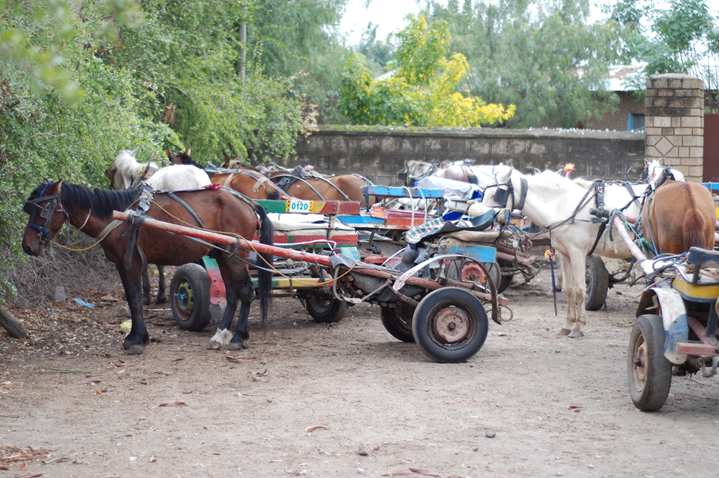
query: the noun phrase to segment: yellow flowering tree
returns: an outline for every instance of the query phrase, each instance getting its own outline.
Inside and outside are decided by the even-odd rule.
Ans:
[[[343,114],[358,124],[401,125],[439,127],[477,127],[499,123],[513,116],[516,109],[514,105],[488,104],[480,98],[462,94],[458,89],[459,84],[470,71],[465,56],[456,53],[447,58],[450,36],[447,24],[441,21],[436,22],[429,29],[424,16],[410,17],[410,25],[397,34],[399,44],[395,55],[397,67],[388,77],[376,80],[371,78],[369,70],[361,64],[358,58],[352,58],[346,63],[342,81],[341,97],[339,106]]]

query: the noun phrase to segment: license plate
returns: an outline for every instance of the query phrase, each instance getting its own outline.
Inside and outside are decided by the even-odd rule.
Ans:
[[[313,201],[301,200],[293,199],[286,202],[286,212],[293,213],[311,213],[313,209]]]

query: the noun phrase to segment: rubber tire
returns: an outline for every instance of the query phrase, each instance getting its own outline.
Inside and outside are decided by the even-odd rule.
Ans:
[[[495,287],[498,288],[502,278],[501,274],[501,270],[498,263],[494,262],[495,263],[482,263],[482,266],[486,268],[490,277],[494,283]]]
[[[609,274],[600,256],[596,254],[587,257],[586,266],[585,285],[586,283],[584,306],[586,310],[599,310],[605,304],[609,287]]]
[[[486,339],[488,331],[488,320],[486,312],[479,299],[465,289],[454,287],[443,287],[432,292],[421,300],[414,312],[412,326],[415,340],[429,357],[438,362],[447,363],[457,363],[466,361],[479,351]],[[436,313],[449,306],[459,308],[469,315],[470,325],[474,325],[474,332],[463,342],[456,344],[447,344],[434,334],[433,327]]]
[[[497,286],[497,293],[501,293],[507,289],[511,285],[514,276],[501,276],[501,268],[504,264],[504,267],[510,267],[513,265],[510,261],[498,260],[499,267],[501,280],[499,282]]]
[[[670,389],[672,364],[664,355],[664,347],[666,335],[664,330],[662,318],[656,315],[647,314],[641,316],[637,319],[631,332],[627,356],[628,381],[631,398],[636,408],[643,411],[657,411],[664,405]],[[636,349],[641,346],[640,339],[646,346],[646,358],[644,374],[646,378],[642,387],[638,387],[640,381],[635,375],[635,366],[634,361]]]
[[[410,306],[402,304],[398,304],[396,308],[380,307],[382,324],[390,335],[399,340],[406,343],[414,343],[415,340],[412,329],[413,315],[413,311]]]
[[[303,302],[306,310],[315,321],[319,323],[334,323],[338,322],[345,317],[347,310],[347,303],[330,296],[324,293],[317,293],[312,295],[309,299],[304,299]],[[330,301],[330,304],[320,303]]]
[[[196,263],[189,263],[177,268],[170,284],[170,298],[172,314],[180,329],[191,331],[201,331],[211,322],[210,308],[210,290],[211,284],[205,268]],[[183,306],[179,295],[183,288],[192,292],[192,297],[189,303]]]

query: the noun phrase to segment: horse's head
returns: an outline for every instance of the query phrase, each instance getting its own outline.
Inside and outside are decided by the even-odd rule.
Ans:
[[[236,169],[244,166],[244,164],[240,161],[240,157],[239,156],[233,160],[229,155],[225,154],[224,153],[224,158],[223,167],[227,169]]]
[[[22,244],[23,251],[28,255],[39,256],[43,254],[47,245],[58,233],[68,216],[61,204],[60,200],[62,180],[51,184],[46,178],[32,192],[23,209],[29,216],[29,221],[24,232]]]
[[[188,164],[193,165],[195,164],[190,155],[191,148],[187,148],[184,152],[180,151],[174,153],[169,150],[169,148],[166,148],[165,151],[168,158],[171,164]]]
[[[514,189],[512,185],[511,178],[514,169],[510,166],[503,166],[501,165],[497,167],[497,171],[483,193],[482,204],[492,207],[496,207],[507,208],[509,199]]]
[[[679,170],[672,169],[667,165],[662,165],[659,160],[653,159],[646,166],[648,183],[655,184],[655,188],[663,182],[662,177],[664,174],[668,179],[672,179],[678,181],[685,181],[684,175]]]

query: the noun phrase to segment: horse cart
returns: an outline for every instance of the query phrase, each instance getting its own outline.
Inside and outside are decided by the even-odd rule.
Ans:
[[[717,339],[719,283],[719,252],[692,247],[687,254],[679,257],[643,262],[642,266],[645,272],[655,277],[655,285],[642,294],[636,314],[637,319],[631,333],[628,350],[628,380],[631,397],[635,406],[642,411],[654,411],[660,409],[667,399],[673,372],[680,374],[701,372],[705,378],[716,374],[719,361],[719,343]]]
[[[423,243],[382,265],[366,263],[333,247],[322,253],[309,252],[279,245],[268,245],[233,236],[162,222],[146,217],[142,227],[149,227],[202,240],[237,249],[289,259],[297,263],[308,263],[318,274],[318,280],[309,286],[316,288],[320,286],[335,299],[351,304],[367,302],[380,305],[384,325],[394,336],[410,342],[406,322],[397,319],[411,317],[411,341],[416,341],[428,356],[439,362],[460,362],[469,359],[482,347],[488,333],[488,318],[501,324],[501,306],[507,307],[507,300],[499,295],[484,265],[496,261],[496,250],[493,244],[466,243],[456,237],[451,241]],[[185,287],[173,292],[182,294],[193,301],[193,308],[220,309],[224,286],[217,267],[205,258],[206,276],[210,276],[210,300],[206,291],[191,289],[189,280],[185,280]],[[131,222],[133,214],[115,212],[113,218]],[[197,279],[203,267],[193,263],[193,278]],[[279,201],[288,204],[292,201]]]

